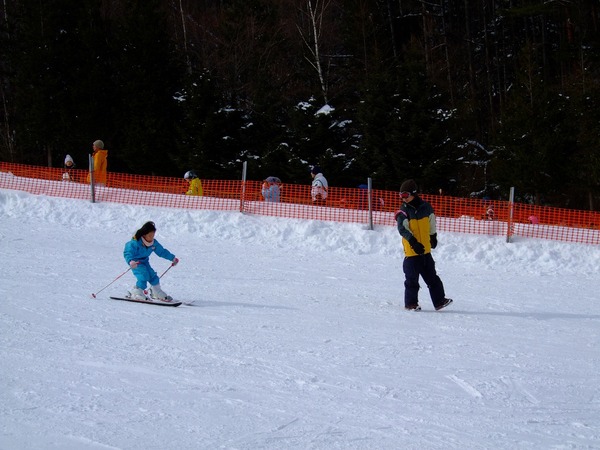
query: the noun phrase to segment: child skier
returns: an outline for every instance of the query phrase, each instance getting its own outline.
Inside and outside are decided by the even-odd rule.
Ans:
[[[128,295],[135,300],[146,300],[144,290],[149,282],[151,286],[149,293],[151,299],[158,300],[165,300],[170,298],[161,288],[159,278],[157,274],[149,264],[149,257],[152,252],[163,258],[171,261],[174,267],[179,261],[178,258],[162,246],[158,241],[154,239],[156,228],[154,223],[150,221],[144,224],[135,234],[131,240],[125,244],[124,253],[125,260],[132,270],[137,279],[136,284]]]

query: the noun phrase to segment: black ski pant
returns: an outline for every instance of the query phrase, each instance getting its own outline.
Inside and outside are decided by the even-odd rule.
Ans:
[[[430,253],[408,257],[404,257],[403,268],[405,276],[405,294],[404,298],[406,307],[414,306],[418,304],[418,292],[420,288],[419,281],[419,276],[421,276],[427,285],[434,307],[443,305],[445,298],[445,293],[443,284],[436,272],[434,259]]]

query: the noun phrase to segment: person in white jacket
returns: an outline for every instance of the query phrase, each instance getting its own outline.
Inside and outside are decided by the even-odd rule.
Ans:
[[[326,199],[328,195],[328,183],[321,170],[319,166],[313,165],[315,166],[311,166],[311,175],[313,179],[311,187],[311,196],[313,204],[318,205],[324,205]]]
[[[67,154],[64,161],[64,171],[62,177],[63,180],[68,181],[74,181],[73,179],[72,170],[75,169],[75,164],[73,158],[68,154]]]

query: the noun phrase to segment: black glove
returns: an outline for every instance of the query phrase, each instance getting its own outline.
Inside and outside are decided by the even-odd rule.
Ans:
[[[431,248],[436,248],[438,243],[437,238],[437,233],[433,233],[435,234],[430,235],[430,238]]]
[[[413,235],[408,241],[413,250],[419,255],[420,255],[424,254],[425,250],[424,246],[420,242],[419,243]]]

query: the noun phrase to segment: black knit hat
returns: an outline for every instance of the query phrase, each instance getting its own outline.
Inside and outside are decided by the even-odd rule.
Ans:
[[[417,186],[416,182],[412,179],[408,179],[403,182],[400,188],[400,192],[408,192],[412,194],[416,194],[417,192]]]
[[[135,239],[138,240],[143,236],[149,233],[149,232],[156,231],[156,228],[154,222],[150,221],[144,224],[140,229],[136,231],[135,235]]]
[[[322,172],[321,168],[317,165],[312,165],[311,168],[310,173],[315,175]]]

